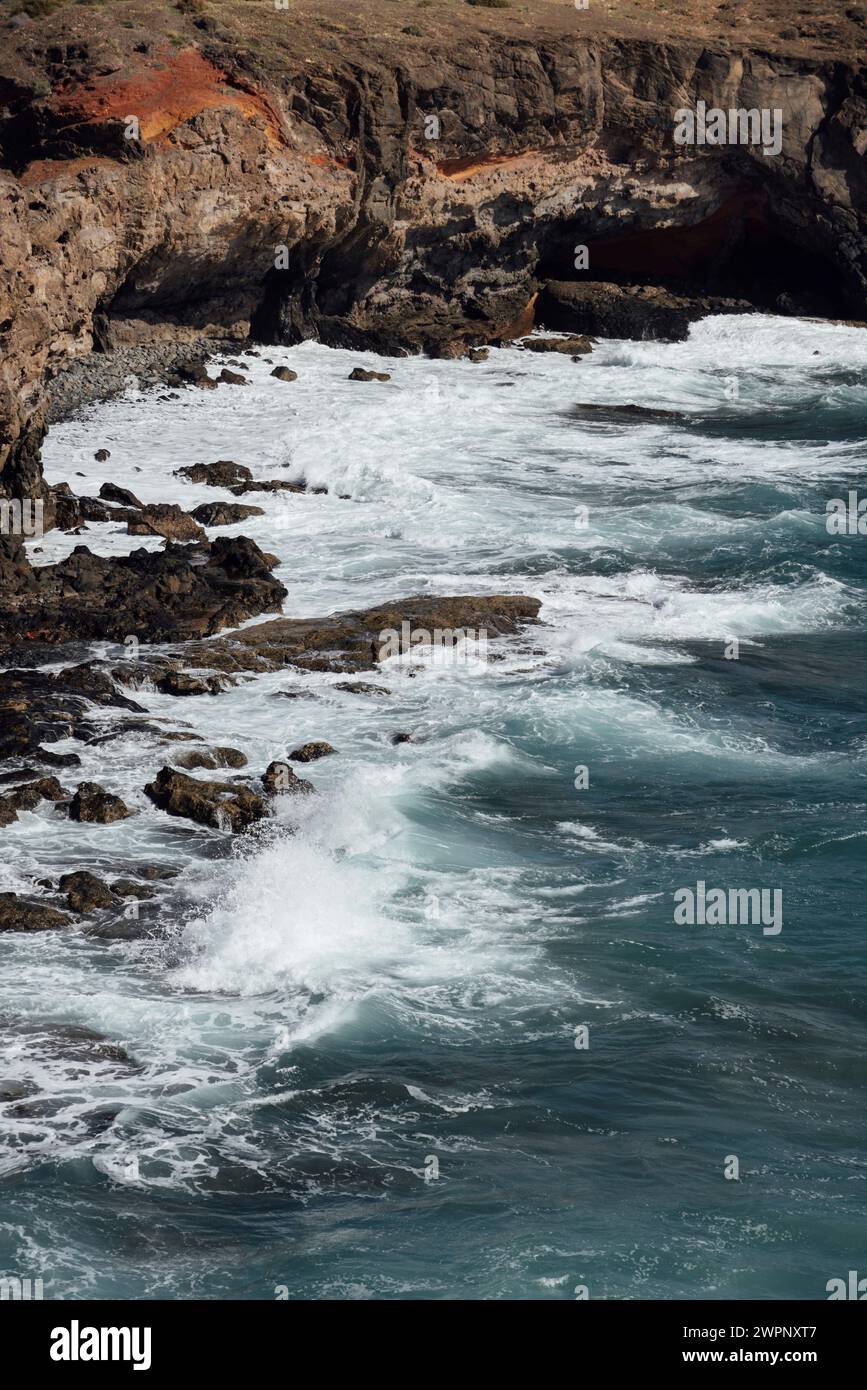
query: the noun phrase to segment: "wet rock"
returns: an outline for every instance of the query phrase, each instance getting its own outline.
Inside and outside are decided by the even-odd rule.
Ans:
[[[571,282],[548,282],[540,294],[536,308],[537,322],[552,330],[585,334],[594,337],[608,337],[643,340],[682,341],[688,337],[689,325],[707,314],[746,312],[752,307],[743,301],[712,296],[697,298],[683,297],[656,286],[627,286],[591,281]]]
[[[43,800],[57,802],[69,799],[70,793],[64,789],[55,777],[47,777],[34,780],[17,787],[1,800],[10,804],[17,810],[34,810]]]
[[[387,382],[391,380],[391,374],[373,371],[357,367],[350,374],[348,379],[352,381],[371,382],[375,381],[380,382]]]
[[[160,504],[143,507],[139,518],[128,523],[128,535],[158,535],[175,542],[204,539],[206,534],[192,517],[175,504]]]
[[[145,794],[160,809],[171,815],[189,819],[206,826],[238,832],[246,829],[266,815],[265,803],[259,795],[247,788],[230,783],[205,781],[194,778],[164,765],[153,782],[144,786]]]
[[[271,371],[270,375],[284,381],[289,382],[297,380],[297,373],[284,366],[278,366]]]
[[[592,352],[592,344],[589,338],[584,336],[575,336],[566,338],[530,338],[523,340],[521,346],[526,350],[538,353],[550,353],[583,355]]]
[[[71,737],[87,738],[93,733],[88,721],[94,708],[119,708],[142,713],[141,707],[119,693],[112,679],[92,663],[85,663],[53,673],[13,668],[0,673],[0,757],[25,757],[57,767],[79,766],[81,761],[77,753],[60,754],[44,749],[41,744]]]
[[[246,766],[248,761],[245,755],[238,750],[228,747],[213,747],[215,748],[190,750],[177,756],[174,761],[177,766],[189,771],[199,768],[213,770],[223,767],[240,768]]]
[[[234,495],[241,495],[251,492],[269,492],[286,491],[294,493],[303,493],[307,491],[306,483],[283,480],[253,480],[245,483],[231,485],[229,489]],[[318,489],[318,491],[327,491],[327,489]]]
[[[104,483],[100,488],[99,497],[104,500],[137,509],[142,509],[144,505],[131,491],[111,483]]]
[[[94,455],[94,459],[99,462],[107,461],[111,456],[110,451],[104,448],[99,448]]]
[[[63,562],[34,569],[6,559],[0,544],[0,648],[22,641],[54,643],[86,638],[122,642],[130,635],[146,641],[178,641],[207,635],[264,611],[278,610],[287,591],[269,574],[269,563],[254,542],[245,537],[218,537],[210,545],[194,519],[181,515],[203,540],[204,549],[167,545],[163,551],[134,550],[130,555],[107,558],[94,555],[81,544]]]
[[[312,784],[304,779],[299,778],[292,768],[286,762],[272,761],[263,776],[262,781],[266,791],[270,795],[293,794],[310,794],[315,790]]]
[[[288,754],[289,760],[307,763],[335,753],[335,749],[327,741],[310,741],[297,748]]]
[[[84,913],[114,905],[114,895],[106,883],[88,871],[78,871],[61,876],[59,883],[60,891],[66,894],[68,905],[75,913]]]
[[[70,805],[70,818],[75,821],[90,823],[109,824],[127,818],[132,814],[121,798],[108,792],[99,784],[92,782],[84,782],[79,785]]]
[[[488,640],[517,632],[523,625],[536,619],[541,604],[538,600],[522,595],[495,595],[491,596],[468,596],[414,597],[370,609],[338,614],[319,619],[276,619],[229,633],[206,644],[191,644],[186,653],[187,660],[201,668],[259,671],[273,670],[288,664],[306,670],[343,672],[349,675],[372,670],[404,630],[484,632]]]
[[[14,804],[9,798],[4,797],[0,799],[0,828],[4,828],[17,821],[18,817],[17,809]]]
[[[260,516],[265,514],[263,509],[257,506],[223,502],[203,503],[189,513],[198,522],[207,527],[230,525],[247,519],[252,516]]]
[[[223,368],[219,374],[218,380],[222,383],[226,384],[247,385],[247,380],[244,376],[237,372],[232,371],[227,368]]]
[[[334,688],[343,692],[364,695],[391,695],[392,690],[369,683],[357,681],[355,682],[339,682],[335,684]]]
[[[111,890],[114,895],[121,898],[131,897],[140,900],[148,900],[155,897],[155,890],[133,880],[121,878],[111,882]]]
[[[216,382],[208,374],[206,364],[203,358],[176,364],[174,375],[181,383],[190,384],[207,389],[216,389]]]
[[[204,695],[208,694],[213,695],[219,694],[225,686],[225,682],[216,677],[199,678],[178,670],[170,670],[156,681],[156,687],[161,693],[180,697]]]
[[[399,745],[407,743],[414,742],[414,737],[412,733],[404,731],[400,731],[393,734],[391,739],[392,745]]]
[[[205,484],[211,486],[224,487],[252,480],[252,473],[249,468],[229,460],[219,460],[212,464],[196,464],[183,467],[175,471],[175,476],[187,477],[191,482]]]
[[[13,931],[32,932],[62,928],[71,925],[72,921],[70,916],[43,903],[27,901],[13,892],[0,893],[0,931]]]
[[[488,360],[489,356],[489,348],[472,348],[467,352],[468,360],[472,363],[482,363]]]

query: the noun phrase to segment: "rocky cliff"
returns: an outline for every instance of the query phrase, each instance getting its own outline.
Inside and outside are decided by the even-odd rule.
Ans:
[[[47,385],[66,362],[96,349],[220,337],[291,341],[315,335],[330,343],[443,353],[529,327],[542,283],[579,277],[668,286],[678,292],[733,295],[780,308],[867,319],[867,87],[864,65],[867,11],[854,7],[832,21],[808,4],[794,24],[780,11],[753,22],[740,2],[648,14],[632,4],[573,6],[537,0],[512,10],[454,0],[373,0],[365,5],[318,0],[278,8],[271,0],[98,5],[26,0],[0,6],[0,238],[0,482],[6,496],[38,496]],[[755,145],[683,146],[673,140],[674,112],[703,100],[710,107],[780,110],[783,142],[776,156]],[[574,269],[579,245],[587,246],[588,271]]]

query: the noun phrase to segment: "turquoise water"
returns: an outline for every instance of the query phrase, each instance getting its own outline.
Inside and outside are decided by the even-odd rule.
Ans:
[[[867,890],[867,537],[828,535],[825,504],[865,481],[867,350],[860,330],[759,316],[705,320],[684,345],[603,343],[582,363],[494,350],[488,363],[382,362],[393,378],[382,390],[345,382],[364,357],[310,346],[267,353],[300,373],[290,389],[251,358],[249,389],[162,401],[136,392],[50,434],[45,456],[49,480],[86,471],[85,493],[110,476],[148,499],[194,504],[220,495],[172,477],[179,464],[223,457],[333,487],[331,497],[263,498],[269,514],[239,528],[279,555],[288,615],[324,612],[414,593],[523,592],[542,599],[541,625],[488,649],[487,664],[393,663],[380,674],[391,695],[370,700],[336,691],[330,674],[269,674],[205,702],[140,693],[151,714],[244,750],[253,771],[304,738],[328,738],[339,754],[308,769],[321,794],[242,846],[159,816],[140,791],[167,754],[140,735],[82,747],[83,773],[121,792],[141,814],[115,827],[72,827],[33,813],[6,832],[5,887],[19,888],[37,871],[161,861],[182,870],[131,941],[75,933],[0,940],[1,1081],[31,1086],[27,1100],[0,1104],[1,1272],[44,1277],[47,1297],[571,1299],[584,1287],[592,1298],[823,1298],[827,1281],[864,1265],[864,907]],[[783,927],[676,925],[674,893],[697,886],[781,890]],[[131,544],[119,528],[92,528],[92,548],[121,552]],[[126,1053],[109,1056],[77,1029],[99,1034]],[[76,542],[46,536],[45,559]]]

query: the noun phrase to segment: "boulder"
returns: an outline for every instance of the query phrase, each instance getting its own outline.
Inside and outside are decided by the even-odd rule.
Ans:
[[[155,895],[154,890],[133,880],[127,879],[117,879],[111,885],[112,893],[121,898],[132,897],[139,900],[145,900],[152,899]]]
[[[75,913],[85,913],[93,910],[112,906],[114,902],[113,892],[103,881],[88,871],[79,871],[60,876],[59,889],[66,894],[68,905]]]
[[[154,504],[142,508],[140,515],[136,520],[128,522],[128,535],[158,535],[175,542],[183,542],[205,538],[205,532],[190,515],[175,504]]]
[[[70,925],[72,921],[70,916],[38,901],[30,902],[11,892],[0,893],[0,931],[16,931],[33,932],[61,928]]]
[[[313,793],[315,789],[311,783],[298,777],[292,768],[286,762],[272,761],[263,776],[262,781],[266,791],[271,795],[290,794],[308,794]]]
[[[352,381],[371,382],[387,382],[391,380],[391,374],[373,371],[357,367],[350,374],[348,379]]]
[[[174,759],[176,765],[188,771],[200,768],[214,770],[221,767],[240,768],[246,766],[247,762],[246,756],[238,750],[229,747],[221,746],[207,749],[195,749],[182,753]]]
[[[220,383],[242,385],[248,384],[247,380],[244,376],[237,372],[232,371],[227,368],[223,368],[219,374],[218,379]]]
[[[264,509],[256,506],[224,502],[213,502],[200,504],[189,514],[198,522],[207,527],[230,525],[245,520],[250,517],[264,515]]]
[[[153,782],[144,786],[145,794],[160,809],[173,816],[183,817],[209,827],[236,832],[243,831],[266,815],[266,808],[263,798],[247,787],[229,783],[205,781],[193,778],[165,765]]]
[[[211,486],[225,487],[253,479],[250,468],[229,460],[219,460],[212,464],[197,464],[185,466],[175,471],[175,476],[182,476],[195,483],[201,483]]]
[[[290,382],[297,380],[297,373],[284,366],[278,366],[271,371],[270,375],[283,381]]]
[[[327,741],[311,741],[305,743],[288,754],[289,760],[307,763],[335,753],[335,749]]]
[[[79,785],[70,805],[69,815],[72,820],[82,822],[108,824],[127,818],[132,814],[121,798],[109,793],[100,785],[92,782],[84,782]]]
[[[111,456],[110,451],[104,448],[99,448],[94,455],[94,459],[99,462],[107,461]]]
[[[131,491],[111,483],[105,483],[100,488],[99,497],[104,500],[140,510],[145,506]]]
[[[553,353],[575,355],[582,355],[592,352],[592,343],[588,337],[580,336],[573,336],[566,338],[527,338],[522,341],[521,346],[526,350],[538,353]]]

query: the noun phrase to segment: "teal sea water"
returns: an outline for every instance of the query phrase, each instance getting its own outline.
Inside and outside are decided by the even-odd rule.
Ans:
[[[288,615],[321,613],[419,593],[527,593],[543,600],[539,626],[448,664],[429,651],[388,663],[376,679],[391,693],[369,699],[334,689],[339,676],[283,672],[255,678],[213,699],[178,701],[146,689],[136,695],[154,718],[245,751],[252,771],[309,738],[327,738],[339,752],[307,770],[320,793],[242,844],[161,816],[141,794],[167,750],[141,733],[81,746],[82,773],[123,794],[139,815],[114,827],[76,826],[32,812],[4,832],[4,890],[75,865],[101,873],[156,862],[182,871],[142,913],[136,934],[0,936],[0,1273],[44,1278],[46,1298],[571,1299],[799,1299],[824,1298],[828,1279],[867,1269],[864,1119],[867,887],[867,536],[828,534],[825,503],[866,487],[867,345],[859,329],[753,315],[703,321],[682,345],[603,342],[581,364],[513,350],[492,351],[487,364],[383,360],[310,346],[266,352],[300,373],[289,388],[251,357],[249,388],[162,400],[135,391],[51,432],[44,457],[50,481],[83,471],[82,494],[111,478],[147,499],[194,504],[226,495],[173,477],[180,464],[232,457],[257,473],[329,484],[330,496],[263,495],[267,515],[236,528],[280,556]],[[766,935],[760,923],[677,925],[674,893],[698,885],[781,891],[782,931]],[[133,544],[120,527],[91,528],[91,547],[119,554]],[[383,387],[346,381],[360,363],[392,371]],[[45,560],[78,542],[49,534]]]

